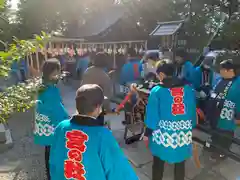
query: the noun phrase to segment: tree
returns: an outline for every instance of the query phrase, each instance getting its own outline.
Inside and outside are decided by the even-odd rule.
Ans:
[[[32,80],[32,81],[26,84],[19,84],[15,86],[8,87],[0,92],[0,123],[6,122],[11,115],[13,113],[17,111],[24,111],[34,105],[34,94],[39,90],[40,86],[39,81]],[[8,51],[0,51],[0,78],[6,78],[9,74],[10,67],[13,62],[17,62],[22,58],[31,53],[36,51],[36,48],[40,47],[43,48],[43,45],[48,37],[48,35],[42,32],[42,36],[36,36],[34,41],[29,41],[14,39],[14,43],[8,45]],[[7,20],[4,16],[4,11],[1,11],[0,16],[1,20],[8,24]],[[6,4],[3,0],[0,0],[0,9],[3,10]],[[1,39],[0,39],[2,43],[7,44]]]

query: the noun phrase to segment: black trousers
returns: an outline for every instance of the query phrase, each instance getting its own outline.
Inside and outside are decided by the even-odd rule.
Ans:
[[[152,180],[163,180],[164,168],[165,162],[160,159],[159,158],[154,156],[153,158],[152,175]],[[174,172],[174,180],[184,180],[185,176],[185,161],[184,161],[180,163],[176,163],[175,165]]]
[[[215,152],[222,154],[220,155],[225,155],[222,150],[223,148],[223,150],[227,150],[227,152],[230,148],[232,143],[232,139],[234,136],[234,132],[230,131],[228,131],[217,129],[218,133],[217,135],[217,133],[213,133],[212,138],[211,136],[212,142],[213,144],[219,146],[221,149],[216,150]]]
[[[47,180],[50,180],[51,179],[50,176],[49,162],[50,154],[50,146],[46,146],[45,149],[45,164],[46,170]]]

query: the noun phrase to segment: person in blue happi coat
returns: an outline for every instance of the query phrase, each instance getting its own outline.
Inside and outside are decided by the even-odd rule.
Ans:
[[[175,180],[184,180],[185,176],[185,161],[192,156],[192,131],[196,124],[196,108],[195,93],[191,86],[182,79],[175,76],[175,64],[170,60],[161,60],[157,66],[156,72],[160,81],[160,84],[156,86],[151,90],[146,109],[146,114],[145,123],[146,127],[145,134],[143,138],[145,141],[149,141],[148,145],[153,156],[152,177],[153,180],[163,180],[164,163],[175,164],[175,168],[174,172]]]
[[[97,84],[87,84],[82,86],[77,90],[75,99],[76,103],[76,108],[78,113],[69,120],[61,122],[56,129],[54,135],[54,142],[51,148],[50,164],[51,180],[66,180],[70,179],[85,180],[138,180],[137,176],[118,144],[118,143],[109,129],[104,127],[97,117],[101,114],[104,98],[103,90]]]
[[[121,69],[120,74],[120,78],[119,80],[120,84],[124,84],[134,82],[139,80],[140,79],[141,79],[142,68],[142,64],[140,58],[137,57],[137,54],[134,48],[129,48],[127,51],[128,58],[126,63],[125,63]]]
[[[212,138],[212,143],[222,148],[212,154],[213,159],[220,158],[224,158],[225,154],[223,150],[224,149],[228,151],[232,143],[232,139],[234,136],[234,132],[238,124],[240,124],[240,90],[239,92],[240,86],[240,77],[236,75],[236,64],[234,64],[232,60],[225,60],[220,63],[220,69],[221,79],[212,90],[211,95],[207,103],[207,111],[206,115],[207,119],[209,119],[212,129],[217,131],[219,133],[213,133]]]
[[[220,76],[216,73],[215,73],[213,68],[214,68],[216,57],[212,53],[208,53],[210,54],[206,55],[202,62],[200,66],[196,67],[193,74],[193,85],[197,93],[198,103],[199,108],[201,108],[202,109],[205,114],[206,112],[206,104],[208,99],[210,95],[210,92],[216,83],[219,79]]]
[[[177,66],[175,74],[178,77],[182,79],[188,83],[191,84],[193,83],[193,74],[194,68],[192,62],[188,59],[187,58],[187,54],[184,50],[180,49],[178,49],[175,54],[175,59],[177,63]]]
[[[202,90],[207,94],[209,93],[209,89],[212,89],[215,84],[216,84],[220,77],[220,75],[214,71],[213,67],[214,69],[216,58],[216,54],[212,52],[209,52],[205,57],[202,62],[200,66],[197,66],[194,70],[193,75],[194,79],[193,84],[195,89],[198,90]]]
[[[77,60],[76,67],[76,71],[79,78],[81,79],[81,78],[83,74],[87,69],[89,67],[90,59],[90,55],[89,57],[88,53],[86,53],[81,56],[77,56],[76,59]]]
[[[48,180],[50,179],[49,168],[49,157],[51,146],[54,140],[53,136],[54,130],[58,123],[70,117],[67,112],[62,103],[59,89],[56,86],[59,76],[61,68],[60,64],[58,60],[54,58],[55,59],[50,59],[44,62],[42,70],[42,84],[39,90],[37,99],[34,129],[34,143],[45,147],[45,160]]]

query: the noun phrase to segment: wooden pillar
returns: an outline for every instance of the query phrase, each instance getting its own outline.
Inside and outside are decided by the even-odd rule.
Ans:
[[[31,73],[30,72],[30,66],[29,57],[30,56],[26,55],[26,59],[27,67],[28,71],[27,69],[27,77],[30,77]]]
[[[147,41],[145,41],[144,46],[146,52],[147,49]]]
[[[45,62],[48,58],[47,51],[47,47],[45,43],[44,52]]]
[[[30,58],[31,66],[34,67],[32,54],[30,54]]]
[[[29,67],[31,65],[29,59],[29,55],[26,55],[27,65]]]
[[[39,71],[40,70],[39,59],[39,48],[37,46],[36,53],[36,58],[37,70]]]
[[[116,66],[116,44],[114,44],[113,49],[113,62],[114,60],[113,65],[113,69],[114,69],[118,68]]]

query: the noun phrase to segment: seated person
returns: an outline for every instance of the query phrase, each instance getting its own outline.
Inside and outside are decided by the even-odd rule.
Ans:
[[[240,98],[239,100],[240,92],[239,90],[240,86],[240,78],[236,74],[235,64],[233,64],[232,60],[225,60],[220,63],[220,68],[221,80],[217,84],[213,90],[209,99],[207,102],[207,114],[206,112],[207,117],[210,121],[211,127],[219,132],[219,134],[213,134],[212,139],[212,144],[217,145],[226,150],[230,150],[229,149],[232,143],[232,137],[234,137],[234,132],[236,128],[237,124],[240,124]],[[216,154],[212,154],[216,157],[224,157],[224,153],[220,151]],[[220,136],[224,134],[226,136]]]
[[[104,95],[102,90],[97,84],[88,84],[80,87],[77,91],[75,101],[76,99],[76,107],[78,114],[73,116],[70,120],[66,120],[60,123],[55,130],[54,137],[54,142],[51,148],[50,161],[50,168],[51,180],[67,180],[71,179],[84,180],[138,180],[137,176],[109,129],[103,127],[97,118],[102,110]]]

